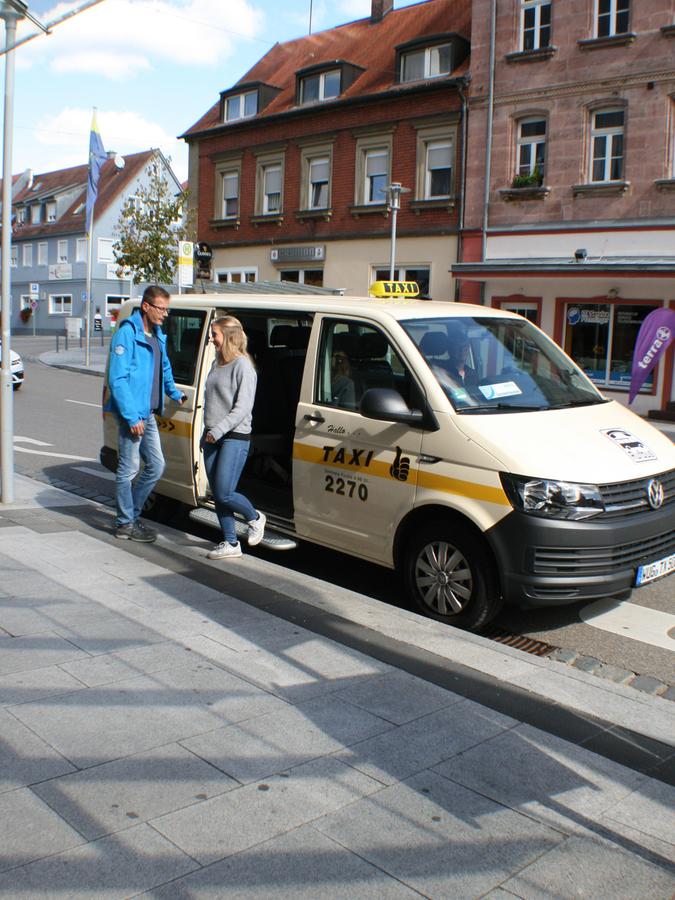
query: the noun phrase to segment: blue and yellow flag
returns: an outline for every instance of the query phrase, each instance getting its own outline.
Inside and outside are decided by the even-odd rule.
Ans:
[[[86,233],[90,234],[92,224],[94,207],[97,198],[100,173],[101,167],[107,158],[98,129],[96,118],[96,111],[93,112],[89,146],[88,181],[86,204]]]

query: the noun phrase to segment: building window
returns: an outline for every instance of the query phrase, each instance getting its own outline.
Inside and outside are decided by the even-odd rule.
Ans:
[[[323,269],[286,269],[279,272],[280,280],[293,283],[323,287]]]
[[[551,0],[521,0],[521,49],[525,51],[542,49],[550,46],[551,30]]]
[[[400,81],[409,82],[446,75],[451,72],[451,45],[447,43],[408,52],[401,55],[401,64]]]
[[[76,238],[76,262],[86,262],[87,250],[87,238]]]
[[[228,122],[255,116],[258,110],[258,91],[251,91],[232,96],[227,98],[225,106],[225,120]]]
[[[36,204],[32,204],[30,208],[30,217],[32,225],[39,224],[41,223],[42,215],[42,205],[38,203]]]
[[[222,213],[222,218],[236,218],[239,214],[239,170],[222,172],[222,190],[223,194]]]
[[[28,309],[32,307],[31,306],[32,299],[30,295],[25,295],[20,295],[20,310]]]
[[[602,386],[629,389],[630,384],[633,353],[639,329],[646,316],[655,309],[661,308],[657,305],[621,303],[609,304],[586,303],[582,301],[565,303],[565,330],[563,344],[565,350],[595,383]],[[652,391],[654,374],[653,370],[642,390],[648,392]]]
[[[309,176],[308,180],[309,184],[308,209],[324,209],[328,207],[329,203],[329,191],[330,159],[326,157],[309,158]]]
[[[453,147],[451,141],[437,141],[426,143],[426,163],[424,199],[448,198],[451,194],[452,176],[452,155]]]
[[[341,87],[341,73],[339,69],[324,72],[306,76],[300,80],[300,104],[303,105],[328,100],[339,96]]]
[[[591,182],[621,181],[623,179],[624,161],[624,110],[604,110],[592,113],[591,142],[592,158]]]
[[[225,268],[216,270],[215,275],[217,283],[233,284],[248,283],[257,281],[257,268]]]
[[[21,225],[25,224],[26,220],[26,209],[22,207],[21,208],[17,208],[16,213],[16,224]]]
[[[51,223],[56,222],[57,215],[57,211],[56,202],[50,202],[46,204],[46,222]]]
[[[282,190],[283,180],[283,168],[281,159],[277,156],[271,157],[267,156],[258,159],[257,170],[257,181],[256,214],[261,215],[278,215],[282,212],[283,202]]]
[[[413,281],[417,283],[419,288],[419,295],[423,297],[428,297],[430,288],[430,266],[412,266],[399,267],[394,270],[394,280],[401,281]],[[373,274],[373,281],[390,281],[390,269],[382,267],[374,269]]]
[[[49,313],[57,315],[70,315],[72,311],[72,295],[49,295]]]
[[[386,188],[389,182],[389,152],[387,148],[378,148],[366,151],[365,160],[363,195],[363,204],[386,204]]]
[[[40,266],[46,266],[48,263],[48,246],[47,242],[38,242],[37,257],[37,264]]]
[[[11,245],[11,250],[10,267],[15,269],[18,265],[18,248],[16,244]]]
[[[597,37],[608,37],[628,33],[629,29],[629,0],[596,0],[597,8],[596,27]]]
[[[538,176],[542,180],[544,174],[547,124],[545,119],[534,118],[521,120],[518,125],[517,148],[517,176]]]
[[[109,263],[115,262],[113,251],[113,239],[103,238],[98,238],[98,249],[97,260],[100,264],[102,262]]]
[[[116,318],[120,308],[121,304],[129,299],[129,295],[106,295],[105,302],[104,315],[108,317]]]
[[[22,250],[22,263],[24,267],[32,267],[33,263],[33,255],[32,251],[33,249],[32,244],[24,244]]]
[[[57,262],[60,263],[68,262],[68,240],[59,240],[57,248]]]

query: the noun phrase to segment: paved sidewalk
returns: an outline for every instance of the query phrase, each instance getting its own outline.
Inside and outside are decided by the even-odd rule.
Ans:
[[[225,563],[207,561],[202,540],[164,527],[154,546],[116,541],[109,532],[113,517],[107,509],[18,475],[15,504],[0,509],[0,897],[118,898],[142,895],[165,898],[374,897],[670,898],[675,891],[675,711],[672,703],[459,632],[251,556]]]

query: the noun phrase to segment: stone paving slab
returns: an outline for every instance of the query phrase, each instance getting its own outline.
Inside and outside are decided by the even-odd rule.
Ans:
[[[75,767],[52,747],[14,717],[18,708],[14,707],[11,712],[7,710],[0,710],[0,793],[22,787],[63,774],[73,771]]]
[[[86,842],[86,838],[71,827],[52,809],[28,788],[20,788],[0,795],[0,822],[2,822],[2,841],[0,849],[0,873],[35,860],[61,852]]]

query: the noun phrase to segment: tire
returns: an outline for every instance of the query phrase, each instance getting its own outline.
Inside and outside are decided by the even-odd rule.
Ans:
[[[401,570],[409,595],[419,610],[425,615],[453,626],[474,632],[482,629],[497,613],[502,605],[492,560],[487,549],[481,540],[452,521],[440,519],[427,525],[409,539],[402,554]]]

